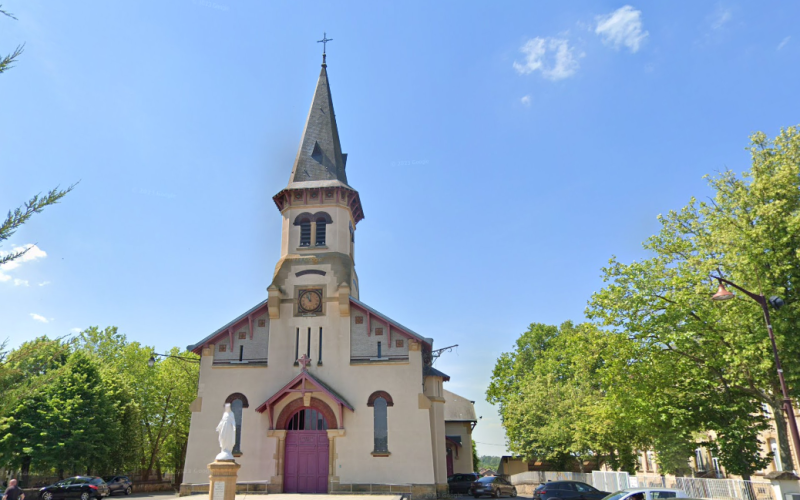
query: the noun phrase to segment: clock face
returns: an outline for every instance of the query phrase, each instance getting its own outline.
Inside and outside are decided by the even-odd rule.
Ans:
[[[299,310],[304,313],[315,312],[321,312],[321,290],[301,290],[299,296]]]

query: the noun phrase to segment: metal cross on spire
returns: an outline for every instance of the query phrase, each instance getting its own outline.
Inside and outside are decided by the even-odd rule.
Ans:
[[[334,39],[328,39],[326,35],[326,32],[324,32],[322,40],[317,41],[317,43],[323,43],[323,66],[327,65],[326,64],[326,45],[328,41],[332,41]]]

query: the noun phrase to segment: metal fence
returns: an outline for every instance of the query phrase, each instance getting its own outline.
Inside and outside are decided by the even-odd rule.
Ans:
[[[538,484],[545,483],[549,481],[564,480],[570,480],[586,482],[591,484],[591,474],[578,473],[572,472],[538,471],[529,471],[509,476],[510,481],[514,484]]]
[[[681,489],[691,497],[698,498],[748,500],[775,500],[774,490],[770,482],[748,481],[733,479],[718,479],[663,476],[653,476],[637,475],[636,478],[631,478],[632,487],[661,487]]]
[[[510,481],[515,485],[535,485],[557,480],[572,480],[585,482],[602,491],[612,492],[628,488],[670,488],[683,490],[690,498],[702,498],[718,500],[782,500],[776,498],[772,485],[768,482],[750,481],[731,479],[717,479],[646,475],[631,476],[626,472],[600,471],[594,471],[590,474],[568,472],[530,471],[509,476]]]

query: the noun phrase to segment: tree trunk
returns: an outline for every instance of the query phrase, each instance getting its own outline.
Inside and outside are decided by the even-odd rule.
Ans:
[[[794,470],[792,455],[787,430],[786,417],[783,410],[783,406],[782,402],[770,401],[769,405],[774,417],[774,419],[778,441],[780,460],[783,471],[789,471]]]
[[[28,487],[29,474],[32,457],[28,456],[22,457],[21,472],[21,479],[22,487]]]

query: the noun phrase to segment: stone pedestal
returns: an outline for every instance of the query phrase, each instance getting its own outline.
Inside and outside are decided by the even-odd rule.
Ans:
[[[224,461],[217,460],[207,465],[210,473],[209,478],[209,500],[235,500],[236,490],[236,485],[238,474],[238,469],[242,466],[233,461],[224,460]]]

